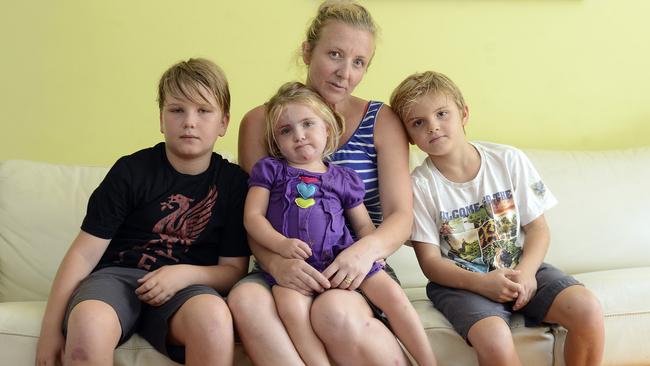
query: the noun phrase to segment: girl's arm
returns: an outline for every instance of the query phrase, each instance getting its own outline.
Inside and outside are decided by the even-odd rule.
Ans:
[[[387,105],[380,110],[375,127],[375,145],[377,150],[379,191],[383,215],[383,221],[376,230],[360,239],[356,243],[339,254],[335,260],[323,273],[326,277],[330,278],[339,272],[342,278],[350,277],[354,280],[361,275],[364,279],[374,262],[385,258],[397,250],[410,235],[413,218],[412,213],[412,190],[408,167],[408,146],[406,134],[399,119]]]
[[[521,286],[510,278],[519,272],[511,269],[500,269],[485,273],[472,272],[459,267],[449,260],[442,257],[439,246],[427,243],[413,241],[412,243],[420,266],[426,277],[431,281],[443,286],[467,290],[484,296],[498,302],[505,302],[512,301],[518,296]]]
[[[244,210],[244,225],[249,235],[259,244],[272,251],[281,255],[286,258],[305,259],[312,255],[310,246],[298,239],[288,238],[276,231],[266,217],[269,199],[270,191],[265,188],[257,186],[253,186],[249,188]]]

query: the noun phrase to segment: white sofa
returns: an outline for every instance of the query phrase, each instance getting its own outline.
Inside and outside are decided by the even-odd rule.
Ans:
[[[552,241],[547,260],[584,282],[600,299],[604,308],[606,332],[604,365],[650,365],[650,187],[650,147],[640,149],[594,152],[526,151],[561,204],[546,213],[552,232]],[[85,212],[87,198],[108,170],[104,168],[59,165],[27,161],[2,161],[0,165],[0,365],[33,365],[40,323],[51,281],[64,252],[76,234]],[[422,275],[411,248],[403,247],[388,260],[396,270],[406,291],[420,315],[432,346],[441,365],[476,365],[476,355],[455,332],[450,325],[432,306],[425,294],[426,279]],[[563,346],[565,330],[555,327],[524,328],[522,318],[515,318],[512,326],[517,348],[524,365],[563,365]],[[170,365],[174,364],[156,351],[145,341],[137,335],[115,351],[115,365]],[[236,365],[250,364],[239,345],[236,352]],[[422,155],[412,154],[413,163],[421,159]]]

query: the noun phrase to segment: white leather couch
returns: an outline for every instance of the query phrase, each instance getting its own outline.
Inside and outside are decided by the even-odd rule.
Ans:
[[[526,151],[549,187],[561,202],[546,214],[552,231],[552,241],[547,260],[580,280],[598,296],[604,308],[606,332],[604,365],[650,365],[650,147],[640,149],[593,152]],[[108,170],[104,168],[58,165],[27,161],[2,161],[0,165],[0,365],[33,365],[40,324],[52,278],[65,251],[77,232],[84,215],[88,197]],[[440,365],[476,365],[475,353],[455,332],[447,321],[432,306],[425,294],[426,281],[421,272],[411,248],[405,246],[389,259],[420,316]],[[512,326],[517,348],[524,365],[563,365],[564,330],[556,327],[524,328],[522,318],[515,318]],[[115,365],[174,365],[145,341],[137,335],[115,351]],[[250,364],[239,345],[236,352],[236,365]],[[413,165],[423,158],[420,154],[412,154]]]

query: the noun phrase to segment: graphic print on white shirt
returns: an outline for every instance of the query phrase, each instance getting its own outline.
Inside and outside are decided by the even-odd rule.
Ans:
[[[469,182],[461,183],[452,182],[445,178],[428,158],[412,174],[414,197],[414,223],[411,240],[440,246],[441,254],[462,268],[477,272],[487,272],[495,269],[516,267],[523,252],[524,232],[520,228],[532,221],[558,202],[544,184],[530,161],[520,150],[503,145],[475,141],[474,145],[481,156],[481,167],[476,177]]]

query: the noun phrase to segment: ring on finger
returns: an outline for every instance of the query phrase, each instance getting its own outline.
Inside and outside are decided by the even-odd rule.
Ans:
[[[349,285],[353,282],[353,279],[349,277],[346,277],[343,282],[344,282]]]

